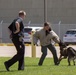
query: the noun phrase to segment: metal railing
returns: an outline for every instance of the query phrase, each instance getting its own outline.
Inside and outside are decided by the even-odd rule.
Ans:
[[[51,25],[53,30],[58,34],[61,40],[63,40],[63,37],[65,33],[68,29],[76,29],[76,24],[53,24]],[[0,43],[11,43],[11,41],[9,37],[8,27],[10,23],[3,23],[1,20],[0,27]],[[42,28],[43,24],[30,24],[30,26],[36,26],[34,27],[39,26],[40,27],[41,26]],[[27,26],[27,24],[24,25]]]

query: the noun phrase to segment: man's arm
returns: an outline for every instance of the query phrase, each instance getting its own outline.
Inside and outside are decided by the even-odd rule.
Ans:
[[[19,22],[16,22],[16,31],[13,33],[15,34],[19,32],[20,30],[20,26]]]
[[[52,35],[52,39],[57,43],[61,42],[60,41],[59,37],[53,30],[51,34]]]
[[[33,43],[36,44],[37,44],[39,37],[38,31],[37,33],[36,31],[34,35],[33,33]]]

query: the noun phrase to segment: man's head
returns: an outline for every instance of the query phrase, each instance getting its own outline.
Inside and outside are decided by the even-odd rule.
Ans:
[[[45,30],[49,30],[50,26],[50,23],[49,22],[45,22],[44,24],[44,28]]]
[[[23,20],[25,18],[26,14],[26,12],[22,10],[20,11],[19,12],[19,18],[20,16]]]

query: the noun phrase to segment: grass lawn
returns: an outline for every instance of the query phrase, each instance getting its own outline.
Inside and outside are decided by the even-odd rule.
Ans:
[[[55,66],[53,62],[53,59],[51,58],[46,58],[44,62],[43,66],[39,66],[37,65],[39,60],[39,58],[25,58],[25,70],[23,71],[18,71],[17,68],[18,67],[16,62],[16,64],[15,64],[11,67],[10,68],[11,71],[9,72],[6,71],[4,64],[5,61],[9,59],[10,58],[6,58],[2,57],[2,59],[0,56],[0,75],[76,75],[76,66],[71,65],[73,66],[66,66],[68,65],[67,60],[62,60],[59,66]]]

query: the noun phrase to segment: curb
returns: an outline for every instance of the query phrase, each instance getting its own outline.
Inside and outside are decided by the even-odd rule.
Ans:
[[[0,43],[0,46],[13,46],[13,44],[11,43]]]
[[[14,46],[14,44],[12,43],[0,43],[0,46]],[[25,46],[31,46],[31,44],[25,44]],[[60,46],[57,44],[55,44],[55,46]],[[70,45],[72,45],[71,43]],[[40,45],[39,44],[39,46],[40,46]]]
[[[12,43],[0,43],[0,46],[14,46],[14,44]],[[25,44],[25,46],[30,46],[32,44]]]

